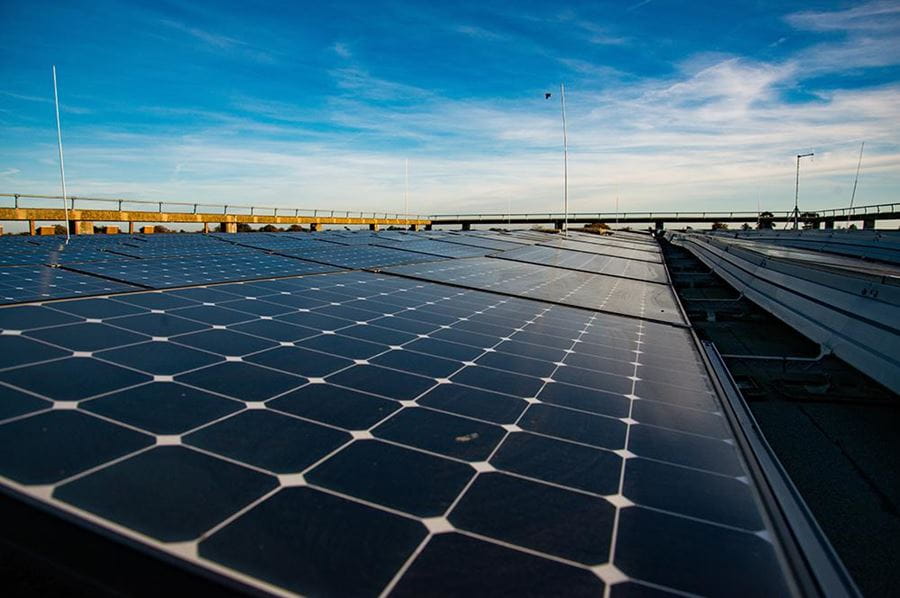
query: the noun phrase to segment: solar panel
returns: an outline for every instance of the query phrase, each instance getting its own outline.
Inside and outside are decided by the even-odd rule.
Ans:
[[[492,251],[475,247],[445,242],[441,240],[424,239],[420,240],[406,241],[399,245],[394,242],[393,247],[403,250],[443,257],[457,258],[483,256]],[[378,241],[378,246],[382,243]]]
[[[101,279],[57,268],[41,266],[0,267],[0,304],[5,304],[71,297],[124,292],[138,288],[130,285]]]
[[[487,258],[471,258],[444,262],[390,267],[388,272],[427,280],[539,299],[575,306],[684,325],[684,321],[670,286],[617,277],[565,270],[539,265]]]
[[[526,243],[518,242],[511,242],[506,240],[502,240],[498,237],[490,237],[483,235],[447,234],[442,240],[449,242],[456,243],[489,249],[500,250],[515,249],[523,246]]]
[[[0,309],[0,418],[0,482],[6,488],[152,550],[264,591],[350,595],[584,593],[679,592],[726,595],[740,578],[742,591],[756,595],[788,594],[786,573],[751,480],[689,332],[676,326],[381,274],[354,272],[240,283]]]
[[[140,286],[146,288],[161,288],[285,276],[331,271],[335,268],[296,259],[247,250],[241,253],[218,255],[191,256],[182,258],[164,258],[114,262],[98,262],[67,265],[68,269]]]
[[[297,250],[287,249],[279,249],[278,253],[333,266],[354,269],[377,268],[391,265],[433,261],[442,259],[441,257],[405,251],[384,247],[365,245],[360,243],[350,247],[337,246],[318,248],[305,248]]]
[[[558,248],[589,253],[614,256],[632,260],[656,263],[662,263],[662,258],[658,248],[638,248],[635,244],[619,243],[588,242],[580,240],[568,239],[541,240],[539,244]]]
[[[573,251],[545,246],[529,246],[502,252],[495,253],[492,257],[594,273],[618,276],[651,282],[667,283],[668,279],[665,268],[662,264],[658,264],[617,257]]]

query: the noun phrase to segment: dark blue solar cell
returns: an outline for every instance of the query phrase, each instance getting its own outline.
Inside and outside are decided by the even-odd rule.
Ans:
[[[456,533],[433,535],[425,548],[396,585],[390,596],[400,598],[416,598],[427,596],[438,598],[464,596],[555,596],[561,593],[574,597],[603,596],[604,584],[598,577],[589,571]]]
[[[512,354],[552,362],[561,362],[566,356],[565,350],[522,342],[511,340],[500,343],[495,347],[496,351],[506,354]]]
[[[396,316],[390,317],[383,317],[369,322],[373,325],[382,327],[415,335],[423,334],[427,334],[441,327],[437,324],[423,322]]]
[[[445,378],[464,366],[461,362],[403,350],[392,350],[371,360],[373,364],[437,378]]]
[[[506,372],[490,368],[469,366],[452,377],[453,382],[527,398],[534,397],[540,390],[545,383],[539,378]]]
[[[219,356],[167,342],[147,342],[126,347],[104,351],[94,354],[98,358],[143,371],[150,374],[169,375],[202,367],[224,359]]]
[[[554,380],[594,389],[607,391],[612,393],[631,394],[634,382],[627,377],[575,367],[561,367],[553,375]]]
[[[302,385],[306,380],[293,375],[280,373],[272,370],[241,362],[226,362],[177,376],[177,380],[197,387],[226,395],[245,401],[263,401]]]
[[[256,319],[255,315],[218,306],[196,306],[169,311],[171,314],[212,325],[227,325]]]
[[[299,472],[328,454],[349,440],[350,434],[266,410],[248,410],[188,435],[185,439],[186,443],[238,461],[279,473]]]
[[[369,325],[357,325],[343,329],[340,334],[385,345],[401,345],[417,338],[416,335],[400,331],[393,330],[379,326]]]
[[[634,582],[630,581],[612,585],[610,594],[611,598],[675,598],[682,595],[646,585],[639,582]]]
[[[98,319],[110,318],[127,315],[131,315],[144,312],[144,308],[133,305],[126,304],[115,300],[94,298],[75,301],[56,302],[52,305],[53,309],[59,310],[85,318]]]
[[[349,430],[366,430],[401,407],[397,402],[376,397],[372,395],[326,384],[311,384],[266,403],[268,407]]]
[[[450,514],[449,520],[458,528],[588,565],[598,565],[608,561],[615,509],[607,500],[499,473],[479,475]]]
[[[298,326],[275,320],[261,319],[233,325],[229,329],[275,341],[282,342],[292,342],[311,337],[321,333],[317,330],[301,326]]]
[[[278,485],[275,477],[178,446],[162,446],[140,454],[63,485],[54,491],[55,498],[160,540],[168,542],[184,541],[196,538],[236,511]]]
[[[294,308],[278,304],[263,300],[258,300],[240,299],[240,300],[224,302],[219,305],[221,307],[261,316],[273,316],[288,313],[295,310]]]
[[[629,361],[624,361],[613,359],[582,353],[574,353],[568,355],[565,360],[566,365],[623,376],[633,376],[635,373],[635,365],[629,362],[635,360],[635,355],[628,357]],[[642,372],[648,368],[643,368],[640,371]]]
[[[405,345],[405,348],[411,351],[416,351],[460,361],[466,361],[474,359],[481,355],[483,351],[479,348],[459,344],[430,338],[422,338]]]
[[[5,368],[57,358],[71,354],[66,351],[16,335],[0,335],[0,368]]]
[[[212,288],[190,288],[174,290],[169,294],[174,296],[192,300],[196,302],[216,304],[222,302],[234,300],[243,295],[240,293],[229,292],[228,288],[223,285],[223,288],[218,287]]]
[[[0,420],[11,418],[51,407],[52,403],[3,385],[0,385]]]
[[[490,348],[500,342],[500,338],[481,334],[473,332],[456,330],[449,328],[447,329],[440,329],[429,335],[433,338],[458,343],[469,346],[485,349]]]
[[[444,513],[475,472],[472,467],[458,462],[399,447],[378,441],[362,440],[353,443],[309,472],[306,477],[311,483],[366,500],[424,517],[438,516]]]
[[[99,394],[135,385],[150,380],[149,376],[90,358],[74,357],[36,365],[22,367],[3,372],[0,377],[5,382],[59,401],[75,401]]]
[[[319,330],[336,330],[354,325],[355,321],[336,317],[329,316],[315,312],[294,312],[275,318],[278,320]]]
[[[693,389],[686,389],[652,381],[639,380],[636,384],[634,394],[642,398],[674,404],[684,407],[689,407],[711,411],[717,409],[717,401],[711,390],[707,390],[699,388]],[[642,368],[638,368],[638,377],[640,377]]]
[[[705,595],[732,595],[735,590],[735,580],[740,580],[740,591],[749,596],[784,596],[789,594],[772,545],[760,537],[747,533],[636,507],[621,510],[615,560],[615,565],[630,576],[683,591]]]
[[[28,336],[46,341],[74,351],[95,351],[149,340],[147,336],[134,333],[104,324],[90,323],[79,323],[69,325],[42,329],[28,332]]]
[[[399,400],[412,400],[437,383],[434,379],[405,373],[374,366],[359,365],[333,375],[327,379],[330,383],[357,389]]]
[[[459,417],[421,408],[405,408],[372,431],[375,436],[432,452],[470,461],[483,461],[487,458],[506,433],[502,428],[467,418]]]
[[[554,363],[533,359],[526,357],[496,352],[490,352],[477,359],[479,365],[500,369],[505,371],[541,377],[549,377],[555,371],[557,367]]]
[[[201,543],[199,549],[201,556],[238,571],[303,595],[376,596],[385,587],[426,535],[426,529],[421,523],[308,488],[288,488],[280,491]],[[327,540],[327,549],[323,549],[323,539]]]
[[[527,433],[513,433],[508,435],[490,462],[499,469],[546,481],[603,495],[615,494],[618,490],[622,459],[612,452],[543,437]]]
[[[538,395],[539,399],[544,402],[613,417],[627,417],[629,413],[630,400],[618,393],[613,393],[560,383],[553,383],[545,386]]]
[[[138,306],[149,309],[164,310],[190,306],[196,306],[198,302],[177,296],[171,293],[153,292],[146,292],[117,296],[114,300]]]
[[[633,405],[631,417],[639,422],[696,434],[717,438],[729,438],[731,435],[724,417],[705,411],[680,407],[652,400],[636,400]]]
[[[417,400],[418,404],[462,415],[502,424],[509,424],[515,422],[528,404],[523,400],[505,395],[468,387],[457,384],[440,384]]]
[[[44,307],[32,306],[23,306],[0,309],[0,329],[11,330],[27,330],[38,328],[82,321],[82,319],[55,311]]]
[[[184,335],[177,337],[176,343],[227,356],[242,356],[277,346],[275,342],[229,330],[215,329]]]
[[[297,347],[277,347],[248,357],[247,361],[284,371],[308,377],[323,377],[353,364],[351,360]]]
[[[81,408],[142,429],[156,434],[169,435],[179,434],[243,408],[243,403],[214,395],[176,383],[164,382],[155,382],[87,401],[81,404]]]
[[[352,359],[366,359],[388,350],[388,346],[349,337],[338,334],[332,335],[321,335],[310,338],[297,343],[298,346],[309,348]]]
[[[610,449],[622,449],[625,443],[626,424],[615,418],[594,415],[542,404],[536,404],[530,406],[519,422],[520,427],[538,433]]]
[[[750,486],[734,478],[638,458],[627,460],[622,494],[637,504],[755,531],[764,528]]]
[[[150,336],[163,337],[168,337],[180,334],[197,331],[206,328],[204,324],[196,322],[165,313],[151,313],[119,318],[114,321],[115,326]]]
[[[73,410],[53,410],[14,421],[0,426],[0,474],[24,484],[47,484],[55,482],[153,444],[154,438]]]
[[[694,434],[684,433],[648,425],[632,425],[629,434],[629,450],[641,456],[734,476],[738,476],[744,473],[734,446],[721,439],[704,437]]]

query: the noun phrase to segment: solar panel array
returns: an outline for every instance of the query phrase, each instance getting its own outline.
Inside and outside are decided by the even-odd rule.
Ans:
[[[666,283],[668,280],[664,265],[642,261],[632,260],[625,258],[571,251],[563,249],[544,246],[528,246],[503,252],[497,256],[505,259],[601,274],[609,274],[646,281]]]
[[[514,295],[551,301],[569,305],[680,324],[687,324],[678,308],[673,291],[669,286],[614,276],[607,276],[561,269],[549,266],[487,258],[473,258],[440,263],[431,263],[392,267],[385,269],[391,273],[477,289],[497,291]]]
[[[316,272],[319,264],[258,251],[248,254],[131,260],[123,264],[91,264],[94,273],[164,290],[115,293],[132,288],[98,291],[103,296],[0,308],[0,486],[108,534],[262,592],[322,595],[571,595],[788,594],[792,582],[758,492],[689,332],[665,284],[488,257],[445,259],[404,249],[449,244],[460,235],[394,233],[398,250],[366,244],[311,250],[342,267],[376,269],[396,253],[431,262],[371,271]],[[508,235],[479,233],[502,244]],[[359,233],[375,243],[381,235]]]

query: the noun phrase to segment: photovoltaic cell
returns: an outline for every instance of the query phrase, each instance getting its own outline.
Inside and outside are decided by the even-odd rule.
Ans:
[[[383,274],[346,272],[0,309],[1,354],[17,356],[0,364],[0,485],[152,549],[263,590],[319,595],[602,594],[608,584],[614,596],[632,592],[728,594],[738,578],[749,594],[786,595],[786,575],[753,485],[688,330],[666,324]],[[72,329],[81,326],[92,348],[80,344]]]

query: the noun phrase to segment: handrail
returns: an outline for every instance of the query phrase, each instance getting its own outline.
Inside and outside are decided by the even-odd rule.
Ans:
[[[693,218],[709,219],[719,217],[723,218],[758,217],[762,214],[771,214],[773,218],[785,218],[792,217],[793,211],[777,211],[765,210],[760,212],[754,211],[671,211],[659,212],[655,211],[625,212],[568,212],[568,218],[593,218],[599,220],[609,220],[617,218],[645,218],[649,220],[658,220],[675,219],[684,221]],[[497,212],[490,213],[433,214],[428,218],[436,222],[442,220],[491,220],[512,218],[519,219],[562,220],[567,215],[562,212],[551,212],[515,213]],[[815,210],[806,210],[800,215],[807,214],[818,220],[851,216],[862,216],[887,213],[900,213],[900,203],[886,203],[861,206]]]
[[[165,212],[164,207],[190,207],[193,214],[198,213],[198,208],[206,208],[215,209],[213,213],[236,214],[235,210],[249,210],[250,215],[268,215],[277,216],[278,209],[285,210],[285,208],[227,204],[214,204],[194,202],[147,200],[120,198],[102,198],[79,196],[67,196],[70,203],[70,209],[76,209],[76,201],[102,202],[113,203],[117,205],[117,211],[123,211],[123,203],[132,204],[151,205],[158,209],[149,211]],[[0,198],[14,198],[14,208],[20,209],[19,199],[58,200],[63,200],[62,196],[39,195],[16,193],[0,193]],[[372,219],[425,220],[428,218],[418,214],[409,214],[380,212],[372,212]],[[356,210],[330,210],[331,217],[355,218],[357,214],[363,219],[368,212]],[[303,215],[317,217],[324,210],[314,209],[294,208],[294,216]],[[271,212],[271,214],[263,214],[263,212]]]
[[[69,196],[70,208],[76,210],[76,201],[116,203],[118,211],[123,211],[123,204],[154,205],[157,212],[163,212],[165,207],[189,207],[195,215],[199,208],[217,209],[212,213],[237,214],[236,210],[249,211],[250,215],[278,215],[278,210],[292,210],[295,216],[301,215],[319,217],[320,213],[329,213],[331,217],[355,217],[357,213],[361,219],[368,213],[356,210],[330,210],[257,206],[174,201],[145,200],[121,198],[100,198],[80,196]],[[567,217],[576,219],[591,218],[600,221],[609,221],[617,219],[675,220],[688,221],[693,218],[703,219],[726,218],[732,219],[744,217],[754,219],[767,212],[777,219],[790,218],[793,211],[692,211],[642,212],[570,212]],[[437,223],[442,220],[462,221],[501,220],[513,219],[542,221],[563,220],[567,215],[561,212],[509,213],[476,213],[424,215],[381,212],[371,212],[373,218],[431,220]],[[860,206],[803,211],[818,220],[900,212],[900,203],[885,203]],[[20,199],[62,200],[62,196],[38,195],[15,193],[0,193],[0,198],[13,198],[15,208],[19,208]]]

